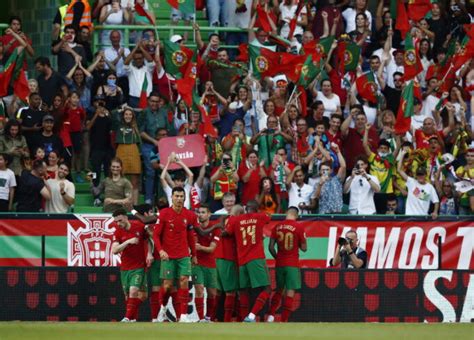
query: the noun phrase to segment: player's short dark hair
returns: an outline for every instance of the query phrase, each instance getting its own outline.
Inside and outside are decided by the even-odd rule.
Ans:
[[[113,212],[112,216],[115,217],[123,215],[125,216],[127,215],[127,211],[123,208],[119,208],[117,209]]]
[[[277,152],[281,150],[283,150],[285,153],[286,156],[287,152],[287,151],[285,147],[279,147],[277,150]]]
[[[75,34],[76,32],[76,31],[75,27],[71,24],[67,25],[66,25],[63,30],[65,32],[68,30],[73,30]]]
[[[222,47],[220,47],[219,49],[218,47],[217,53],[224,51],[227,53],[227,49],[226,49]]]
[[[321,100],[317,100],[311,105],[311,109],[316,110],[320,105],[324,105],[324,104]]]
[[[290,206],[287,210],[287,213],[292,213],[290,212],[296,213],[297,216],[299,214],[299,212],[298,208],[294,206]]]
[[[316,127],[320,125],[321,125],[325,126],[325,122],[323,120],[319,120],[315,122],[314,126]]]
[[[370,58],[370,60],[377,59],[380,61],[380,60],[379,56],[375,55],[372,55]]]
[[[210,208],[209,204],[205,203],[201,203],[199,207],[200,208],[207,209],[205,210],[210,211]]]
[[[333,113],[332,115],[331,113],[330,119],[337,118],[335,119],[339,119],[342,123],[343,119],[343,116],[339,114],[335,113]]]
[[[134,208],[136,211],[142,215],[149,212],[151,209],[152,211],[152,206],[149,204],[145,203],[143,204],[135,205]]]
[[[216,33],[211,33],[210,35],[209,33],[208,40],[209,41],[210,41],[212,37],[217,36],[219,38],[220,38],[218,34]]]
[[[401,72],[398,71],[393,73],[393,77],[398,76],[402,77],[405,75]]]
[[[35,159],[32,164],[32,168],[33,170],[37,170],[41,168],[46,165],[46,162],[42,159]]]
[[[185,193],[185,192],[184,188],[180,187],[174,187],[172,190],[172,195],[176,192],[181,192]]]
[[[0,153],[0,158],[1,156],[4,160],[6,164],[6,165],[10,164],[11,160],[11,156],[6,153]]]
[[[389,142],[385,139],[381,139],[378,144],[379,148],[381,146],[385,146],[389,148],[391,147]]]
[[[250,213],[251,212],[258,212],[259,205],[257,201],[255,200],[250,200],[249,202],[248,200],[246,207],[246,211]]]
[[[395,200],[396,202],[397,198],[396,195],[393,193],[389,193],[391,194],[387,194],[386,200],[387,202],[389,201],[393,201]]]

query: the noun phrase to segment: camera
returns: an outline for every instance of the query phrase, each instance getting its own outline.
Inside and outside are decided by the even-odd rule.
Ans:
[[[223,159],[223,164],[226,169],[230,169],[231,165],[230,162],[231,164],[231,160],[229,159]]]
[[[340,246],[344,246],[348,244],[352,244],[353,240],[348,238],[340,237],[337,242]]]
[[[273,129],[268,129],[265,131],[269,134],[272,134],[276,131]]]

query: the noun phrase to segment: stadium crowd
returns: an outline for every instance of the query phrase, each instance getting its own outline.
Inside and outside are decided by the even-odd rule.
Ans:
[[[183,187],[186,194],[185,207],[195,209],[207,202],[212,212],[227,214],[234,204],[257,200],[260,210],[270,214],[286,212],[288,206],[296,206],[301,214],[365,214],[450,215],[474,213],[474,146],[473,141],[474,77],[474,19],[463,0],[407,2],[397,1],[319,1],[285,0],[196,1],[196,8],[206,11],[210,26],[241,27],[241,32],[204,34],[193,20],[194,14],[172,10],[172,22],[183,20],[193,25],[192,35],[172,35],[163,42],[153,29],[138,30],[130,35],[132,50],[124,47],[124,31],[112,29],[93,32],[93,25],[159,24],[147,1],[74,0],[59,9],[52,27],[53,38],[50,56],[36,56],[30,39],[23,33],[21,17],[12,17],[0,41],[0,62],[2,66],[2,133],[0,139],[0,211],[39,212],[65,212],[74,204],[75,184],[90,180],[95,205],[110,213],[121,207],[129,211],[143,193],[145,202],[161,208],[170,205],[172,188]],[[201,167],[190,168],[174,154],[163,160],[158,149],[160,138],[190,134],[203,134],[207,155]],[[174,64],[168,49],[194,53],[197,64],[194,78]],[[102,50],[92,51],[92,34],[100,34]],[[196,83],[186,94],[181,85],[194,79]],[[28,71],[26,59],[31,60],[37,73]],[[239,50],[220,47],[225,44],[239,45]],[[377,11],[368,11],[368,2],[373,2]],[[196,50],[184,47],[195,40]],[[189,102],[194,87],[198,98]],[[13,59],[18,66],[11,72]],[[171,164],[181,170],[168,170]]]

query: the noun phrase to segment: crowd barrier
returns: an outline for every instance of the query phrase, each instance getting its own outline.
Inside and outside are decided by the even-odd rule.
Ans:
[[[471,217],[447,217],[434,220],[428,217],[384,216],[363,216],[341,215],[339,216],[304,216],[301,220],[308,239],[308,251],[301,254],[301,263],[303,268],[326,268],[333,256],[338,238],[351,229],[357,230],[359,239],[359,245],[368,251],[367,269],[419,269],[474,270],[474,223]],[[83,214],[0,214],[0,266],[53,266],[99,267],[116,266],[120,261],[120,257],[113,255],[111,251],[113,230],[111,215]],[[265,228],[265,247],[267,244],[270,231],[284,216],[275,216]],[[270,254],[266,251],[267,260],[270,267],[274,264]]]
[[[474,272],[458,270],[362,270],[302,269],[302,288],[296,295],[293,312],[289,321],[298,322],[472,322],[474,317]],[[121,290],[119,270],[115,267],[101,268],[86,268],[0,267],[0,300],[5,308],[0,308],[0,320],[61,321],[119,321],[124,313],[124,298]],[[146,301],[140,308],[139,321],[150,321],[149,305]],[[195,316],[193,300],[191,296],[188,312]],[[274,283],[274,270],[271,269],[272,282]],[[275,320],[279,320],[278,313]]]

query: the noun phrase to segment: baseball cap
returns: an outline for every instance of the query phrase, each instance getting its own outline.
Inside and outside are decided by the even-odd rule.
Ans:
[[[399,49],[397,49],[393,51],[392,54],[394,56],[395,56],[399,53],[402,53],[403,55],[404,51],[405,50]]]
[[[42,120],[43,122],[48,121],[53,121],[54,123],[54,117],[51,115],[45,115]]]
[[[419,167],[418,169],[417,167],[416,174],[418,176],[426,176],[427,172],[427,171],[425,167]]]
[[[176,35],[172,35],[170,39],[170,41],[174,43],[178,43],[179,41],[183,40],[183,38],[181,35],[177,34],[174,34]]]

